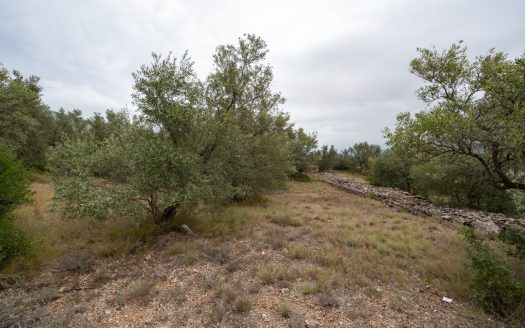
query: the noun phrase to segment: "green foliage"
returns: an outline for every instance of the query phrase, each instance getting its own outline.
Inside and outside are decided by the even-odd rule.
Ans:
[[[403,156],[393,150],[387,150],[378,157],[374,159],[368,173],[368,180],[371,184],[381,186],[398,188],[403,190],[410,191],[412,183],[411,170],[411,162]]]
[[[297,172],[292,176],[294,180],[304,182],[308,182],[312,181],[312,178],[306,173],[301,173]]]
[[[317,138],[316,134],[309,134],[305,133],[303,129],[301,128],[295,130],[289,128],[289,133],[291,153],[293,159],[295,163],[295,172],[294,178],[297,178],[299,176],[305,176],[304,172],[310,172],[315,163],[315,155],[314,150],[317,146]]]
[[[428,110],[419,112],[413,118],[408,112],[398,115],[395,131],[385,130],[388,144],[402,150],[407,156],[426,161],[432,158],[445,156],[456,158],[467,157],[478,162],[486,173],[482,179],[499,188],[525,190],[525,176],[522,171],[525,166],[525,130],[522,125],[525,120],[525,56],[512,60],[508,59],[506,54],[492,50],[485,56],[478,57],[473,61],[468,60],[466,49],[461,42],[440,53],[435,49],[418,49],[420,56],[411,62],[411,71],[427,83],[417,91],[418,97],[428,105]]]
[[[30,247],[30,240],[18,229],[14,226],[12,214],[10,212],[18,205],[28,200],[29,191],[27,187],[27,174],[21,163],[15,159],[15,155],[10,153],[5,146],[0,145],[0,267],[6,264],[10,259],[27,251]]]
[[[362,174],[366,174],[369,169],[369,160],[377,157],[381,155],[381,150],[380,146],[372,144],[368,144],[367,142],[362,142],[356,143],[353,147],[349,148],[350,153],[354,163],[355,168]]]
[[[507,252],[510,256],[513,256],[523,260],[525,257],[525,233],[523,230],[519,230],[514,228],[507,228],[498,235],[499,239],[509,245]]]
[[[323,172],[324,171],[329,171],[333,169],[337,164],[338,160],[338,154],[336,150],[333,145],[329,148],[327,147],[329,146],[325,145],[320,149],[322,150],[319,150],[317,155],[319,159],[317,164],[319,169],[319,171]]]
[[[273,75],[271,67],[264,61],[268,50],[264,41],[253,35],[246,35],[235,45],[219,46],[214,57],[214,71],[208,77],[205,84],[205,101],[212,114],[211,126],[207,130],[212,132],[211,139],[206,145],[202,153],[205,160],[219,166],[215,170],[223,170],[227,184],[231,186],[234,198],[243,198],[272,186],[284,179],[295,170],[290,151],[289,132],[291,127],[288,116],[278,108],[285,100],[280,93],[276,93],[271,90]],[[309,144],[302,148],[308,150]]]
[[[14,224],[12,215],[5,215],[0,218],[0,269],[15,257],[25,254],[30,250],[32,243],[28,236],[27,236],[19,229]]]
[[[213,199],[245,199],[257,194],[262,190],[273,186],[294,172],[294,162],[302,170],[315,143],[315,136],[306,134],[301,130],[294,131],[286,115],[277,107],[285,101],[279,93],[273,93],[270,87],[273,77],[272,69],[264,61],[267,51],[264,41],[252,35],[246,35],[238,44],[218,47],[214,59],[214,72],[203,82],[198,79],[187,53],[179,60],[170,54],[166,57],[154,54],[152,64],[142,66],[133,75],[135,81],[133,99],[139,113],[132,122],[124,113],[106,112],[106,121],[99,115],[88,121],[94,132],[79,138],[66,138],[51,151],[49,159],[56,186],[54,204],[64,204],[65,218],[132,216],[142,215],[147,212],[158,223],[191,210],[199,201]]]
[[[45,152],[47,148],[47,144],[49,128],[52,124],[52,118],[47,106],[42,103],[41,96],[41,89],[39,85],[39,79],[35,76],[24,78],[21,73],[16,71],[10,72],[6,69],[0,66],[0,142],[5,143],[16,155],[21,160],[27,165],[32,167],[43,168],[45,165]]]
[[[437,157],[425,163],[413,166],[411,172],[412,192],[455,207],[465,207],[484,210],[494,212],[504,213],[508,215],[515,215],[517,211],[511,194],[507,191],[499,189],[487,181],[485,171],[479,162],[468,157],[451,158],[441,157]]]
[[[0,218],[7,214],[9,212],[16,206],[28,200],[29,191],[27,185],[27,173],[22,164],[16,160],[15,155],[9,152],[7,148],[0,143]]]
[[[512,271],[500,261],[494,253],[484,242],[477,238],[473,230],[468,228],[464,234],[467,245],[467,252],[473,271],[471,279],[471,285],[475,299],[489,311],[505,316],[513,314],[516,310],[520,310],[520,306],[525,296],[524,286],[518,281]]]

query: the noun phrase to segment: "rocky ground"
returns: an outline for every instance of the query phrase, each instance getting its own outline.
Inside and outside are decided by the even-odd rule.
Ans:
[[[117,258],[102,258],[82,251],[62,257],[57,264],[33,276],[17,275],[3,278],[0,293],[0,327],[484,327],[501,325],[468,301],[468,292],[462,289],[465,272],[461,238],[456,224],[432,219],[426,219],[394,210],[376,201],[348,193],[320,182],[290,183],[288,190],[273,191],[266,201],[237,209],[243,223],[219,234],[213,233],[214,227],[198,229],[188,223],[196,232],[192,235],[170,232],[132,254]],[[443,301],[444,296],[452,298],[452,303]]]

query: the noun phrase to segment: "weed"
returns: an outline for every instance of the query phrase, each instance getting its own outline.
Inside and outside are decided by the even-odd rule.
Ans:
[[[302,221],[298,218],[296,217],[292,217],[290,214],[286,213],[282,213],[275,216],[271,217],[270,221],[281,226],[288,226],[297,227],[302,225]]]
[[[290,267],[289,268],[274,266],[276,267],[267,267],[263,268],[258,271],[258,276],[262,283],[266,285],[273,284],[279,282],[289,282],[294,280],[299,277],[300,273],[296,268]]]
[[[334,296],[330,293],[329,293],[324,292],[319,295],[319,303],[322,307],[329,308],[335,308],[339,306],[339,300]]]
[[[296,311],[292,311],[289,316],[289,323],[291,328],[304,328],[308,327],[306,323],[306,320],[304,315],[303,314]]]
[[[318,282],[314,281],[309,281],[304,283],[303,283],[300,288],[302,294],[305,295],[316,294],[320,292],[321,290],[321,288]]]
[[[366,289],[365,287],[364,293],[366,296],[372,299],[378,299],[382,298],[382,292],[374,288],[368,287]]]
[[[193,241],[177,241],[169,246],[166,251],[168,255],[172,256],[175,255],[181,255],[182,259],[182,263],[185,265],[192,265],[197,262],[199,258],[199,254],[197,250],[197,244]]]
[[[129,302],[138,302],[144,304],[148,304],[149,300],[155,285],[153,282],[144,280],[137,280],[129,283],[124,293],[124,301]]]
[[[288,254],[287,252],[288,257],[292,258],[293,259],[303,259],[308,258],[310,254],[310,250],[309,249],[305,244],[302,243],[298,244],[292,245],[288,247]]]
[[[250,311],[252,307],[250,300],[248,296],[243,294],[239,296],[235,305],[235,311],[239,313],[246,313]]]
[[[222,300],[228,305],[232,304],[237,298],[238,296],[238,292],[231,286],[226,284],[222,284],[216,289],[215,293],[215,297]]]
[[[515,277],[512,271],[499,260],[491,249],[477,237],[472,229],[467,229],[464,233],[467,244],[467,252],[472,267],[474,271],[471,282],[471,286],[477,301],[490,312],[495,312],[502,315],[509,315],[520,309],[522,305],[525,289]]]
[[[224,279],[220,276],[215,274],[213,275],[205,275],[203,278],[203,283],[206,289],[210,290],[216,288],[222,283]]]
[[[289,302],[285,300],[281,300],[277,303],[276,308],[276,309],[280,316],[284,318],[290,318],[291,314],[293,313],[293,309]]]

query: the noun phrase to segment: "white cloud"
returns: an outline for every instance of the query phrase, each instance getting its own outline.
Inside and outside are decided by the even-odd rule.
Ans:
[[[329,143],[341,148],[363,140],[382,144],[381,131],[385,126],[392,126],[398,112],[422,108],[413,95],[420,82],[408,72],[408,62],[416,55],[415,48],[433,45],[443,48],[460,39],[465,40],[473,56],[483,53],[493,46],[515,57],[524,52],[525,21],[521,17],[525,9],[525,3],[519,0],[493,1],[416,1],[401,0],[385,1],[330,0],[322,1],[249,1],[233,0],[211,1],[198,0],[112,1],[41,1],[19,0],[15,2],[0,1],[0,60],[6,67],[41,76],[46,102],[53,108],[81,108],[87,115],[110,108],[120,108],[130,103],[131,75],[141,64],[149,62],[151,51],[165,53],[172,50],[177,57],[187,49],[195,61],[198,73],[203,79],[212,67],[212,55],[217,45],[234,42],[244,33],[256,33],[268,42],[270,50],[268,60],[274,68],[275,86],[289,100],[283,108],[291,113],[292,120],[309,130],[317,130],[321,144]]]

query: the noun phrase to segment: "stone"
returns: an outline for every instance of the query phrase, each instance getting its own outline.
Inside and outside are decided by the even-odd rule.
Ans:
[[[453,301],[452,299],[445,297],[444,298],[443,296],[442,301],[448,303],[452,303]]]
[[[193,232],[186,224],[184,224],[180,226],[179,229],[182,233],[190,235],[194,233]]]

